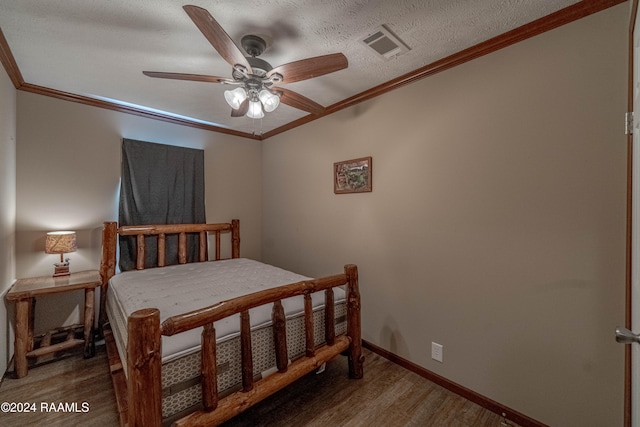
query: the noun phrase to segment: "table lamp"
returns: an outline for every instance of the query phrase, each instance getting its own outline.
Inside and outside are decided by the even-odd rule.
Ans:
[[[65,259],[63,254],[77,251],[76,234],[74,231],[56,231],[47,233],[45,245],[45,253],[50,254],[60,254],[60,262],[54,263],[55,267],[53,277],[70,275],[69,266],[69,258]]]

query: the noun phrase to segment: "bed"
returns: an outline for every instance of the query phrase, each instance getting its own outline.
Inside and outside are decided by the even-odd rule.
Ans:
[[[104,222],[101,266],[102,288],[100,303],[100,324],[105,340],[122,425],[139,426],[174,425],[178,426],[217,425],[229,419],[308,373],[320,370],[326,362],[341,353],[347,354],[350,378],[363,378],[363,368],[360,323],[360,301],[357,266],[345,265],[343,273],[315,279],[241,257],[239,220],[230,223],[127,226],[118,227],[116,222]],[[116,252],[118,236],[133,236],[136,243],[136,270],[116,274]],[[178,235],[178,265],[165,265],[167,240]],[[157,250],[157,266],[146,268],[144,259],[149,246]],[[187,256],[187,236],[198,236],[197,256]]]

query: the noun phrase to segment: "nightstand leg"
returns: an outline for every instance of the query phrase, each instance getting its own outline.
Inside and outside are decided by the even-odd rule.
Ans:
[[[85,288],[85,300],[84,323],[84,338],[85,342],[84,351],[84,357],[89,358],[95,356],[95,346],[93,330],[95,313],[94,307],[95,305],[95,288]]]
[[[34,350],[35,341],[34,338],[35,313],[36,302],[36,299],[37,298],[33,297],[29,299],[30,308],[29,306],[29,312],[28,335],[28,341],[27,352]]]
[[[29,335],[31,299],[21,299],[16,302],[15,309],[15,331],[14,356],[15,374],[16,378],[21,378],[27,375],[28,371],[27,357],[26,355],[29,350],[30,342]]]

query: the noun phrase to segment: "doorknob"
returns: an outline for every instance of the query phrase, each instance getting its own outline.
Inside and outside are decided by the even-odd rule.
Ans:
[[[635,334],[627,328],[619,327],[616,330],[616,341],[620,343],[627,344],[636,343],[640,343],[640,334]]]

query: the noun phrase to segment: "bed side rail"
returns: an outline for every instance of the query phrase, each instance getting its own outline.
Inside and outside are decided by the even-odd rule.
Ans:
[[[300,377],[316,369],[336,355],[348,350],[349,374],[351,378],[363,378],[363,360],[361,342],[360,297],[358,286],[358,274],[356,265],[345,265],[345,273],[296,283],[262,291],[225,301],[210,307],[171,317],[160,324],[157,310],[136,312],[129,318],[129,356],[133,363],[129,364],[129,382],[139,382],[138,378],[160,377],[161,361],[154,354],[161,339],[161,335],[169,336],[195,328],[202,327],[201,372],[202,399],[203,408],[176,422],[176,426],[207,425],[216,425],[225,421]],[[242,389],[218,402],[215,321],[240,313],[240,333],[242,365]],[[254,382],[249,309],[266,304],[273,304],[272,317],[277,372],[269,377]],[[305,355],[289,364],[287,352],[285,315],[281,300],[295,296],[304,296]],[[319,348],[315,347],[311,293],[325,292],[325,344]],[[335,336],[334,296],[333,287],[347,286],[347,335]],[[137,407],[154,404],[146,399],[153,399],[161,390],[155,389],[131,398],[129,404],[129,417],[136,417]],[[135,421],[130,419],[130,425],[158,425],[157,420],[148,418]],[[151,317],[155,327],[150,327],[147,323]],[[131,354],[132,349],[140,350],[139,355]],[[161,417],[157,409],[156,416]],[[154,383],[152,387],[160,387]]]

